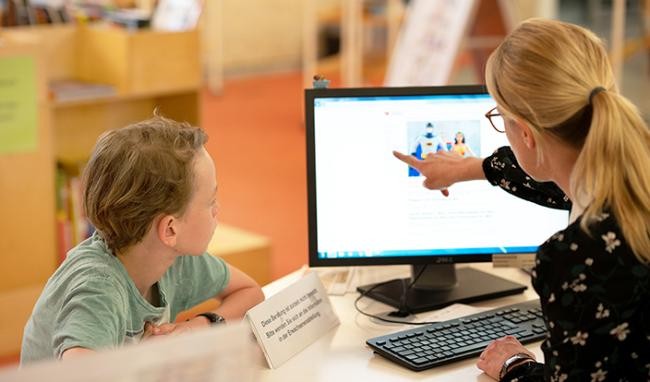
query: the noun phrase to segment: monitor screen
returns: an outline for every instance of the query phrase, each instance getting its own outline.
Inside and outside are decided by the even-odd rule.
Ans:
[[[430,264],[490,261],[492,254],[510,254],[531,253],[553,233],[566,227],[569,212],[543,207],[513,196],[483,180],[455,184],[450,188],[448,197],[423,187],[423,176],[393,156],[393,150],[423,158],[429,153],[443,150],[466,156],[486,157],[498,148],[508,144],[505,134],[497,132],[483,115],[496,105],[483,86],[456,87],[367,88],[349,89],[311,89],[306,91],[306,108],[310,266],[401,264]]]

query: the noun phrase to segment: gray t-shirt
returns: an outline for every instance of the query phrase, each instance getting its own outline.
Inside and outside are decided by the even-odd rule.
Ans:
[[[24,330],[21,355],[21,363],[46,359],[59,358],[64,351],[75,346],[97,350],[116,347],[131,342],[136,342],[142,337],[145,321],[159,324],[173,321],[178,313],[219,294],[228,283],[230,274],[224,261],[207,253],[200,256],[179,256],[157,284],[160,298],[160,307],[153,306],[141,295],[123,265],[111,252],[97,233],[69,252],[67,258],[50,278],[36,304]]]

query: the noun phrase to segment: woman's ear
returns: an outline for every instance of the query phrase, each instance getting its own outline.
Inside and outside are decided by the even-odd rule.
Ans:
[[[526,123],[516,119],[516,123],[520,132],[522,140],[528,149],[533,149],[536,147],[536,143],[535,138],[529,125]]]
[[[171,215],[163,215],[158,222],[156,226],[157,235],[160,241],[167,246],[172,248],[176,246],[177,238],[177,219]]]

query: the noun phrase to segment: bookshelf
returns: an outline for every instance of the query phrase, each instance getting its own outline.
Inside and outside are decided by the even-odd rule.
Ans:
[[[52,65],[48,74],[50,80],[71,78],[86,81],[113,85],[116,89],[116,95],[73,101],[51,101],[51,109],[53,117],[54,147],[55,158],[62,163],[73,164],[85,160],[99,134],[106,130],[116,128],[150,117],[154,108],[158,106],[163,114],[174,119],[184,120],[196,125],[200,125],[199,98],[201,79],[201,67],[199,53],[199,39],[196,31],[174,32],[147,31],[130,32],[125,30],[106,27],[76,27],[64,26],[56,28],[52,38],[51,29],[35,30],[36,34],[48,34],[46,49],[51,57],[58,58],[58,65]],[[62,49],[66,52],[63,56],[57,54]]]
[[[76,97],[57,97],[60,93],[50,92],[47,101],[48,114],[51,120],[51,166],[57,167],[57,206],[56,217],[58,257],[62,258],[67,250],[85,237],[78,176],[99,135],[106,130],[118,128],[150,117],[157,106],[162,114],[171,118],[200,125],[200,101],[201,69],[198,32],[194,30],[179,32],[144,30],[131,31],[104,25],[77,26],[73,25],[42,25],[23,28],[12,28],[9,35],[25,35],[39,41],[44,56],[48,61],[44,75],[46,83],[77,82],[95,88],[103,87],[113,91]]]
[[[33,63],[33,69],[27,68],[25,73],[33,76],[35,98],[26,101],[34,102],[37,109],[35,144],[30,147],[11,151],[1,142],[0,159],[0,209],[3,215],[0,225],[2,236],[0,251],[2,258],[2,269],[0,273],[0,314],[3,318],[0,327],[0,357],[16,353],[19,348],[23,327],[43,284],[56,267],[54,217],[55,213],[53,188],[54,180],[54,170],[52,155],[51,117],[49,111],[45,81],[45,62],[38,40],[27,35],[6,36],[0,33],[0,65],[12,59],[19,59],[26,63]],[[11,82],[5,79],[15,76],[17,82],[21,80],[21,74],[4,72],[0,74],[3,84]],[[0,100],[5,101],[7,88],[1,85]],[[7,129],[8,125],[4,116],[0,128]]]
[[[19,59],[23,62],[34,64],[34,70],[26,69],[35,79],[35,98],[26,102],[35,102],[37,110],[35,144],[14,150],[7,148],[5,143],[0,144],[0,208],[3,215],[0,225],[3,238],[0,242],[0,252],[2,256],[2,268],[0,280],[0,292],[45,281],[56,265],[54,222],[54,167],[52,159],[51,130],[51,119],[47,100],[44,74],[45,64],[37,39],[22,34],[0,39],[0,61]],[[0,129],[9,129],[8,119],[18,120],[20,111],[17,106],[13,117],[3,117],[0,123]],[[0,74],[3,83],[11,83],[12,77],[21,82],[20,73],[5,73]],[[5,89],[0,91],[0,99],[5,100],[5,92],[11,92],[15,89],[1,87]],[[27,130],[31,127],[21,126]]]
[[[198,31],[168,32],[146,30],[130,31],[97,25],[83,26],[54,24],[26,27],[0,28],[0,60],[10,57],[26,57],[34,60],[37,89],[37,126],[36,147],[22,152],[3,152],[0,143],[0,209],[4,217],[0,223],[3,239],[0,243],[3,267],[0,271],[0,311],[6,319],[0,331],[0,356],[18,353],[24,324],[45,282],[57,267],[61,240],[55,194],[55,171],[58,167],[79,169],[86,160],[98,136],[103,132],[151,117],[156,106],[164,116],[200,125],[201,66]],[[68,79],[111,85],[115,90],[112,94],[67,101],[57,100],[47,91],[49,82]]]
[[[52,119],[52,143],[55,161],[71,164],[86,160],[100,132],[119,127],[150,117],[154,108],[158,106],[164,115],[174,119],[183,120],[200,126],[200,106],[201,66],[199,52],[199,37],[197,31],[169,32],[145,30],[135,32],[122,29],[100,26],[45,25],[21,28],[1,29],[0,36],[24,36],[40,42],[43,55],[47,60],[44,76],[47,82],[72,79],[95,83],[112,85],[116,91],[114,95],[94,97],[71,101],[47,100]]]

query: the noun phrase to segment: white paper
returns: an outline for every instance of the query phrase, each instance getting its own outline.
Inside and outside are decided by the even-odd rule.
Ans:
[[[447,321],[458,318],[483,312],[492,309],[491,307],[475,307],[459,303],[456,303],[441,309],[425,314],[418,314],[418,321],[435,322]]]
[[[247,312],[247,318],[271,368],[276,368],[301,351],[340,323],[339,319],[333,309],[326,292],[316,273],[311,272],[298,281],[290,285]]]
[[[244,323],[238,323],[197,330],[186,334],[157,338],[114,350],[85,355],[62,361],[49,361],[28,365],[20,369],[8,369],[0,370],[0,381],[97,382],[171,382],[254,381],[257,373],[260,369],[255,354],[255,346],[248,326]]]

